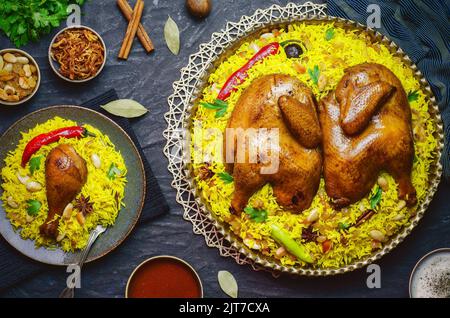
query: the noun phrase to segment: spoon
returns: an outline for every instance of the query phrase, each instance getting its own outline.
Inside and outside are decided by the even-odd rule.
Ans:
[[[79,260],[77,264],[79,266],[80,272],[85,262],[94,243],[98,237],[98,236],[104,232],[105,232],[106,228],[100,225],[98,225],[91,233],[89,237],[88,242],[86,247],[82,252],[80,256]],[[60,293],[59,298],[74,298],[74,294],[75,288],[67,287]]]

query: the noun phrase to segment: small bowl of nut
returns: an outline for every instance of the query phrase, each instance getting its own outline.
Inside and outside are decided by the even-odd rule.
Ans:
[[[39,88],[41,76],[38,65],[31,55],[21,50],[12,48],[0,50],[0,104],[7,105],[18,105],[24,103],[33,97]]]

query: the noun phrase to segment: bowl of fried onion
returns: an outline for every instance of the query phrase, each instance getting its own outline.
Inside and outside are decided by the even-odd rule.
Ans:
[[[86,26],[71,26],[63,29],[55,35],[50,44],[48,53],[50,66],[56,74],[61,78],[67,81],[75,83],[79,83],[88,81],[96,77],[102,70],[106,61],[106,46],[100,35],[94,30]]]

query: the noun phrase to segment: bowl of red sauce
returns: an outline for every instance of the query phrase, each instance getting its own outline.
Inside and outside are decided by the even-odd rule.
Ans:
[[[192,266],[182,259],[173,256],[163,255],[153,257],[146,260],[136,267],[130,276],[126,287],[125,298],[203,298],[203,287],[199,276]]]

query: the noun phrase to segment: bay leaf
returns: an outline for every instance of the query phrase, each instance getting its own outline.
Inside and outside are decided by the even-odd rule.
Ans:
[[[178,27],[175,21],[169,16],[165,24],[164,29],[164,35],[166,43],[169,49],[174,55],[178,55],[180,47],[180,35]]]
[[[144,106],[137,102],[133,100],[129,99],[119,99],[100,106],[108,112],[114,115],[127,118],[134,118],[139,117],[147,113],[148,111]]]
[[[237,298],[238,294],[238,286],[236,281],[234,277],[230,272],[222,270],[224,271],[218,271],[218,281],[221,288],[226,294],[232,298]]]

